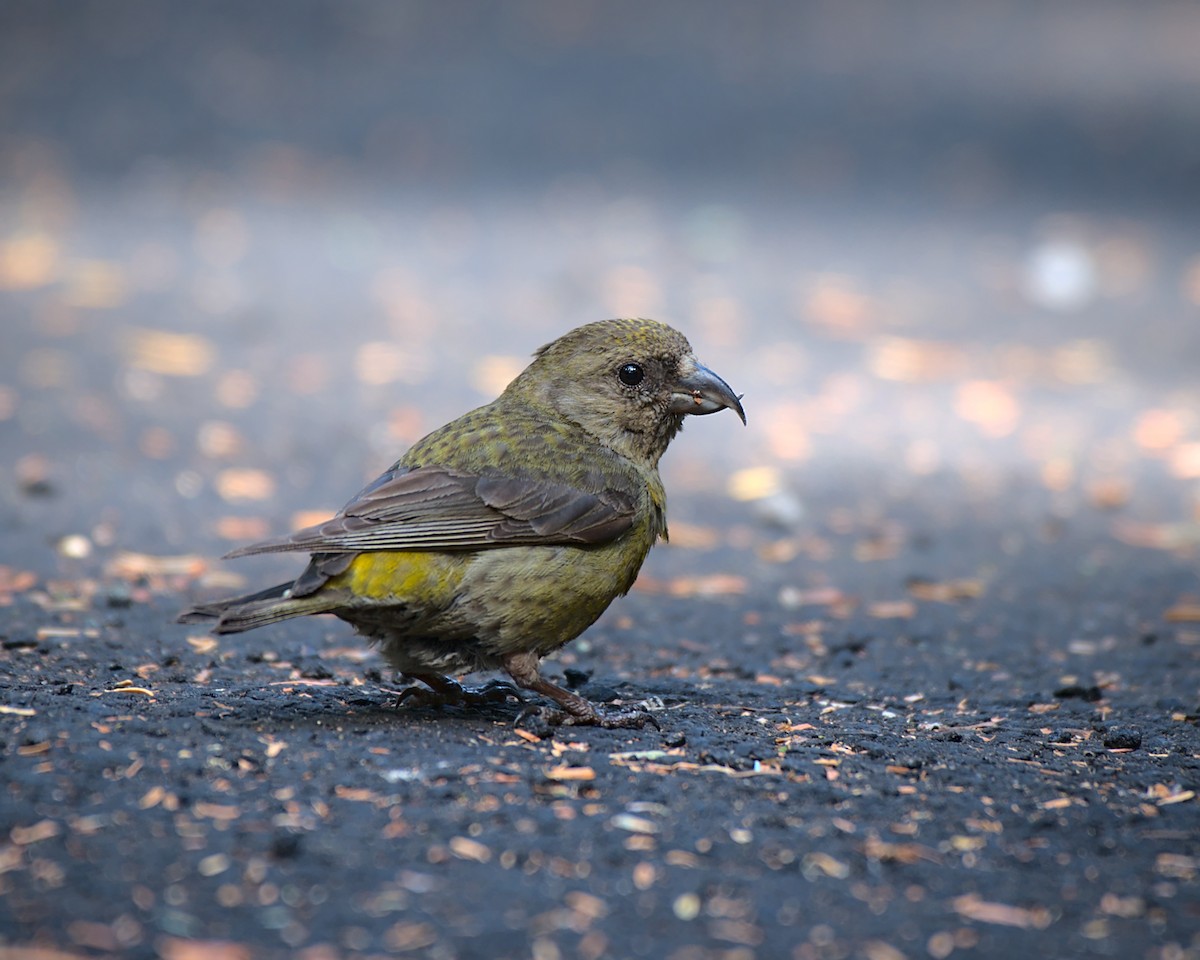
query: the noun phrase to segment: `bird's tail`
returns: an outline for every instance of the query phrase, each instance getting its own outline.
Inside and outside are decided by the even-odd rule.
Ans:
[[[319,595],[293,596],[291,582],[277,585],[255,593],[221,600],[188,608],[178,615],[177,623],[195,623],[217,620],[212,632],[221,634],[241,632],[295,617],[332,612],[337,606],[337,600]]]

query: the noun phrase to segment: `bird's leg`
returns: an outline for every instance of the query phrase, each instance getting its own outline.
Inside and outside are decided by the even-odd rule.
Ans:
[[[417,706],[457,704],[481,704],[501,702],[512,696],[519,701],[524,699],[517,687],[507,681],[494,680],[477,687],[467,687],[451,678],[439,674],[405,673],[405,677],[422,682],[427,689],[415,686],[408,687],[399,694],[399,704],[410,700]]]
[[[554,701],[560,709],[544,708],[526,709],[518,718],[518,722],[530,715],[535,715],[546,725],[593,725],[605,728],[642,728],[648,723],[657,728],[658,724],[652,715],[643,710],[633,709],[602,711],[588,700],[541,677],[537,668],[538,659],[533,653],[517,653],[506,656],[502,662],[505,669],[521,687],[540,694]]]

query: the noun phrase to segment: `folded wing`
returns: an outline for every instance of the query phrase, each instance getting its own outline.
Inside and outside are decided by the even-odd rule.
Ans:
[[[636,508],[632,496],[612,489],[594,493],[543,478],[505,476],[498,473],[472,474],[445,468],[428,466],[412,469],[401,467],[388,471],[362,491],[332,519],[290,535],[241,548],[226,555],[231,558],[272,552],[353,553],[368,551],[476,550],[502,546],[568,544],[593,545],[611,541],[632,527]]]

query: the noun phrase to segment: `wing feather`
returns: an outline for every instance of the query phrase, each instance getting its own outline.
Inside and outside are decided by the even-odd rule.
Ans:
[[[285,537],[254,544],[231,552],[228,557],[295,551],[330,554],[356,553],[365,551],[472,550],[518,545],[559,544],[587,545],[608,542],[631,529],[636,505],[629,493],[608,489],[593,493],[547,478],[511,476],[488,472],[481,475],[439,467],[426,466],[413,469],[397,466],[369,485],[331,519]]]

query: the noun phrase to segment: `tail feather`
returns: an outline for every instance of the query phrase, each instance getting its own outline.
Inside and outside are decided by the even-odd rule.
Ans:
[[[291,595],[292,583],[284,583],[255,593],[197,605],[182,611],[177,618],[178,623],[196,623],[217,620],[212,632],[221,634],[241,632],[296,617],[331,612],[338,605],[332,598],[315,595],[296,597]]]

